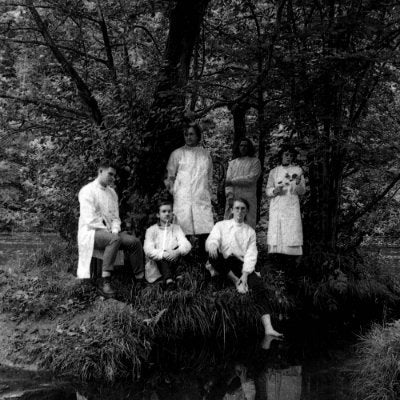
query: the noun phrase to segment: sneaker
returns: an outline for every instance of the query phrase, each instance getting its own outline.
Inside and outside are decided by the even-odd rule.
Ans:
[[[99,287],[99,291],[101,295],[107,298],[111,298],[114,297],[116,292],[115,291],[112,287],[110,281],[108,280],[103,279],[103,281],[101,285]]]

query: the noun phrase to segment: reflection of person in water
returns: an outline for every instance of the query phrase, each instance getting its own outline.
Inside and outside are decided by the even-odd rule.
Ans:
[[[259,351],[251,356],[247,355],[246,359],[251,361],[249,365],[247,362],[237,362],[226,371],[220,375],[220,379],[215,379],[216,372],[212,376],[203,387],[206,393],[202,400],[301,400],[302,383],[301,366],[297,365],[290,365],[294,360],[290,360],[289,352],[291,348],[286,348],[287,354],[285,354],[285,348],[281,348],[281,342],[272,337],[273,342],[269,343],[270,348],[266,351]]]

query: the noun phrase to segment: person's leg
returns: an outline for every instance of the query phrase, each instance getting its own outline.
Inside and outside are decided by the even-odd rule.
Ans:
[[[114,265],[115,259],[121,243],[121,240],[118,235],[113,234],[104,230],[97,230],[95,233],[94,247],[100,250],[104,250],[103,254],[102,273],[102,283],[99,289],[101,291],[102,295],[110,297],[114,296],[115,292],[111,286],[110,278],[113,270],[114,270]]]
[[[114,268],[114,264],[117,253],[121,244],[121,240],[118,235],[113,234],[105,230],[96,230],[95,235],[94,244],[94,248],[104,251],[103,255],[102,276],[110,276],[110,275]]]
[[[208,254],[205,248],[205,243],[209,235],[210,234],[200,234],[195,236],[197,236],[198,251],[198,255],[199,261],[201,264],[205,264],[207,260],[208,256]]]
[[[120,232],[119,236],[121,240],[121,244],[120,248],[127,252],[128,258],[133,272],[136,279],[144,279],[144,262],[143,249],[140,240],[134,236],[130,235],[125,232]]]
[[[278,337],[283,335],[276,331],[273,327],[271,321],[271,311],[268,300],[268,291],[265,286],[261,278],[254,272],[248,275],[248,286],[251,291],[254,301],[257,304],[261,311],[261,321],[263,325],[264,329],[265,335],[277,336]]]

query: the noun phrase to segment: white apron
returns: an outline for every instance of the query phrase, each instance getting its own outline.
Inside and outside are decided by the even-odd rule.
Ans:
[[[201,147],[197,147],[183,146],[172,153],[168,162],[167,169],[169,182],[173,182],[172,192],[174,199],[174,205],[173,209],[176,217],[176,222],[182,229],[185,235],[191,235],[206,234],[210,232],[214,224],[211,204],[210,183],[212,176],[212,161],[209,152],[205,149]]]
[[[288,254],[298,255],[302,254],[301,246],[303,245],[303,236],[301,216],[300,210],[299,195],[305,193],[305,183],[302,169],[297,166],[289,166],[287,167],[279,166],[270,171],[266,191],[268,197],[271,197],[269,209],[269,219],[267,241],[270,251],[275,252],[282,252]],[[285,194],[273,196],[273,189],[277,186],[279,182],[283,182],[285,185],[283,190]],[[299,185],[296,185],[295,180],[292,178],[294,174],[302,177]],[[298,247],[292,254],[290,249],[284,250],[288,248]],[[273,251],[274,248],[279,251]]]

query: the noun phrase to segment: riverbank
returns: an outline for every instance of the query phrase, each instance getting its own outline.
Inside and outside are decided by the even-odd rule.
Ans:
[[[178,290],[164,292],[159,285],[149,285],[143,288],[138,284],[126,283],[127,277],[122,274],[116,282],[119,296],[116,300],[104,300],[98,296],[94,287],[90,282],[76,280],[73,274],[76,264],[76,249],[70,249],[64,245],[54,245],[42,249],[21,261],[11,260],[0,268],[0,304],[2,329],[0,335],[2,364],[30,369],[47,369],[58,374],[76,376],[84,380],[99,379],[111,381],[121,378],[137,379],[154,343],[167,340],[177,340],[188,337],[226,341],[246,335],[256,340],[261,333],[259,313],[249,297],[240,295],[230,287],[219,291],[203,284],[202,273],[196,265],[190,266],[185,274],[182,287]],[[277,294],[276,288],[270,286],[271,302],[275,316],[284,313],[287,306]]]
[[[182,286],[179,290],[164,292],[158,284],[145,287],[129,282],[129,278],[121,272],[116,283],[119,295],[116,300],[105,300],[99,297],[92,283],[75,279],[74,274],[77,262],[77,250],[64,244],[54,243],[32,253],[24,254],[19,258],[11,258],[0,267],[0,320],[2,328],[0,334],[0,364],[34,370],[48,370],[60,376],[73,376],[85,380],[115,381],[119,379],[136,380],[148,366],[151,351],[161,343],[186,341],[190,339],[194,343],[208,341],[223,344],[240,342],[240,337],[255,344],[263,337],[259,319],[259,313],[248,296],[239,295],[232,287],[218,291],[204,283],[203,273],[195,262],[188,263]],[[292,333],[298,335],[310,321],[336,336],[348,332],[359,332],[359,322],[380,314],[383,308],[387,309],[396,297],[396,282],[386,277],[372,260],[347,274],[347,281],[343,281],[343,273],[334,280],[321,281],[324,292],[318,288],[319,297],[303,292],[300,305],[308,312],[306,320],[296,311],[301,310],[286,293],[284,277],[279,271],[266,271],[265,278],[269,290],[274,322],[278,330],[282,329],[287,338]],[[284,319],[292,312],[290,322]],[[264,255],[261,251],[260,257],[262,264]]]

